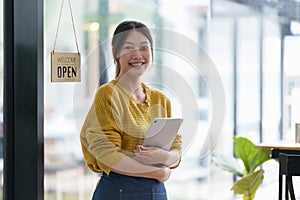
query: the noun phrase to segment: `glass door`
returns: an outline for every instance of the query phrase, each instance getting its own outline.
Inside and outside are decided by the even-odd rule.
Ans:
[[[81,151],[81,147],[79,139],[81,126],[93,99],[94,93],[99,86],[114,78],[114,66],[112,58],[110,40],[113,31],[117,24],[126,19],[133,19],[143,22],[153,29],[164,27],[182,36],[186,35],[185,39],[206,43],[206,17],[207,5],[188,2],[185,6],[175,5],[167,1],[153,1],[141,2],[137,1],[99,0],[72,1],[72,8],[79,48],[81,55],[81,82],[65,82],[57,83],[50,80],[50,54],[53,49],[62,0],[53,1],[45,1],[44,10],[45,54],[44,61],[45,111],[44,115],[45,153],[45,171],[44,176],[45,180],[45,200],[59,199],[76,199],[83,200],[90,199],[100,176],[92,172],[86,167]],[[201,141],[196,141],[189,150],[173,178],[167,184],[170,199],[194,199],[200,196],[208,196],[209,177],[207,160],[200,162],[199,158]],[[191,85],[192,91],[199,91],[200,80],[196,73],[186,73],[184,66],[190,64],[179,57],[163,50],[155,51],[154,62],[161,66],[168,65],[174,70]],[[55,51],[77,52],[71,20],[66,0],[62,13]],[[206,85],[202,83],[203,90],[197,93],[197,101],[203,102],[200,112],[201,116],[195,115],[196,120],[201,120],[201,126],[207,127],[209,115],[207,99],[208,94],[204,91]],[[166,34],[161,34],[162,39],[171,43],[177,47],[183,44]],[[174,84],[175,77],[168,75],[162,76],[164,83],[168,81]],[[199,19],[203,23],[199,25],[196,21],[190,24],[189,18]],[[173,12],[165,12],[170,6],[174,6]],[[190,172],[186,177],[181,176],[182,172]],[[188,192],[182,195],[182,186]],[[188,12],[191,5],[193,12]],[[178,59],[181,64],[176,63]]]
[[[53,1],[45,1],[44,24],[45,43],[44,68],[44,95],[45,99],[44,116],[44,148],[45,152],[44,157],[45,161],[44,182],[44,192],[45,200],[50,200],[55,199],[60,200],[64,199],[81,200],[90,199],[98,179],[99,175],[89,172],[83,159],[79,138],[82,120],[88,110],[93,92],[97,86],[99,77],[96,71],[99,65],[98,51],[99,43],[99,24],[96,22],[86,22],[87,15],[86,11],[95,8],[91,6],[95,1],[91,1],[91,5],[87,5],[90,1],[72,1],[71,5],[78,45],[81,56],[81,82],[51,82],[50,55],[53,50],[56,33],[57,36],[55,52],[77,52],[69,6],[68,1],[64,1],[61,18],[59,19],[60,10],[63,1],[59,0]],[[89,74],[86,70],[90,66],[95,66],[96,70]],[[80,113],[83,117],[79,118],[76,112],[79,108]],[[84,86],[76,94],[75,90],[80,86]],[[59,28],[57,33],[57,21],[60,20]],[[89,82],[85,82],[88,78]],[[79,93],[79,97],[75,95]]]

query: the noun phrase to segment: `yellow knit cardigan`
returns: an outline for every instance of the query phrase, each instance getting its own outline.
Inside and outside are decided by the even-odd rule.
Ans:
[[[133,152],[137,145],[141,144],[152,120],[157,117],[171,117],[171,104],[169,99],[161,92],[155,89],[149,87],[144,84],[142,86],[146,94],[146,102],[143,104],[134,102],[136,101],[131,94],[116,83],[118,82],[114,80],[100,87],[96,92],[93,103],[87,115],[80,134],[80,138],[82,150],[87,166],[93,171],[100,174],[103,170],[107,174],[109,174],[112,167],[120,161],[125,155],[132,156]],[[181,140],[181,135],[177,134],[172,146],[171,150],[178,150],[181,152],[182,141]]]

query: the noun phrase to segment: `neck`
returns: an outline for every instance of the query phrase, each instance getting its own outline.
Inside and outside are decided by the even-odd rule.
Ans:
[[[141,78],[139,77],[140,78],[136,78],[125,76],[118,76],[116,79],[116,80],[118,83],[118,85],[122,86],[124,88],[131,93],[132,93],[138,89],[140,86],[141,88]]]

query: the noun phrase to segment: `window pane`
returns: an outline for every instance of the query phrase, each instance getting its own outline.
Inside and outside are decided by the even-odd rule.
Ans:
[[[273,21],[266,19],[264,22],[264,28],[263,55],[263,102],[263,138],[264,142],[271,141],[277,141],[280,137],[279,133],[280,119],[280,44],[279,25]]]
[[[222,136],[213,152],[216,153],[220,153],[231,157],[233,150],[233,145],[232,141],[233,133],[233,68],[234,24],[234,20],[229,17],[218,17],[216,12],[216,16],[212,18],[211,23],[210,45],[210,49],[209,54],[212,58],[215,63],[219,73],[222,79],[226,97],[226,118],[222,132]],[[212,199],[228,199],[232,198],[232,192],[228,190],[232,185],[232,174],[224,172],[221,168],[215,167],[211,167],[211,178],[210,187],[213,191],[215,187],[218,188],[218,193],[211,192],[213,193],[211,195]]]
[[[259,114],[259,58],[260,60],[259,53],[259,21],[257,17],[244,17],[238,20],[238,31],[237,37],[238,41],[237,56],[237,69],[238,73],[237,88],[238,99],[237,100],[237,111],[238,127],[237,131],[239,136],[245,136],[251,139],[251,138],[257,141],[258,136]],[[249,30],[246,30],[249,26],[253,27]]]
[[[284,75],[285,79],[284,86],[284,129],[285,130],[284,135],[284,139],[291,141],[295,141],[295,124],[300,122],[300,105],[299,101],[300,93],[300,72],[298,64],[299,62],[299,58],[298,53],[300,49],[299,47],[300,43],[300,36],[285,36],[284,69]]]

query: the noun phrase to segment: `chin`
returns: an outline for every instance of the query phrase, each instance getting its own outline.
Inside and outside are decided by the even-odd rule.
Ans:
[[[143,72],[137,72],[137,71],[129,73],[132,74],[130,75],[136,77],[140,77],[144,75],[145,74],[145,70],[141,71]]]
[[[147,71],[148,67],[147,66],[142,66],[144,67],[135,68],[133,68],[128,72],[133,75],[141,76]]]

